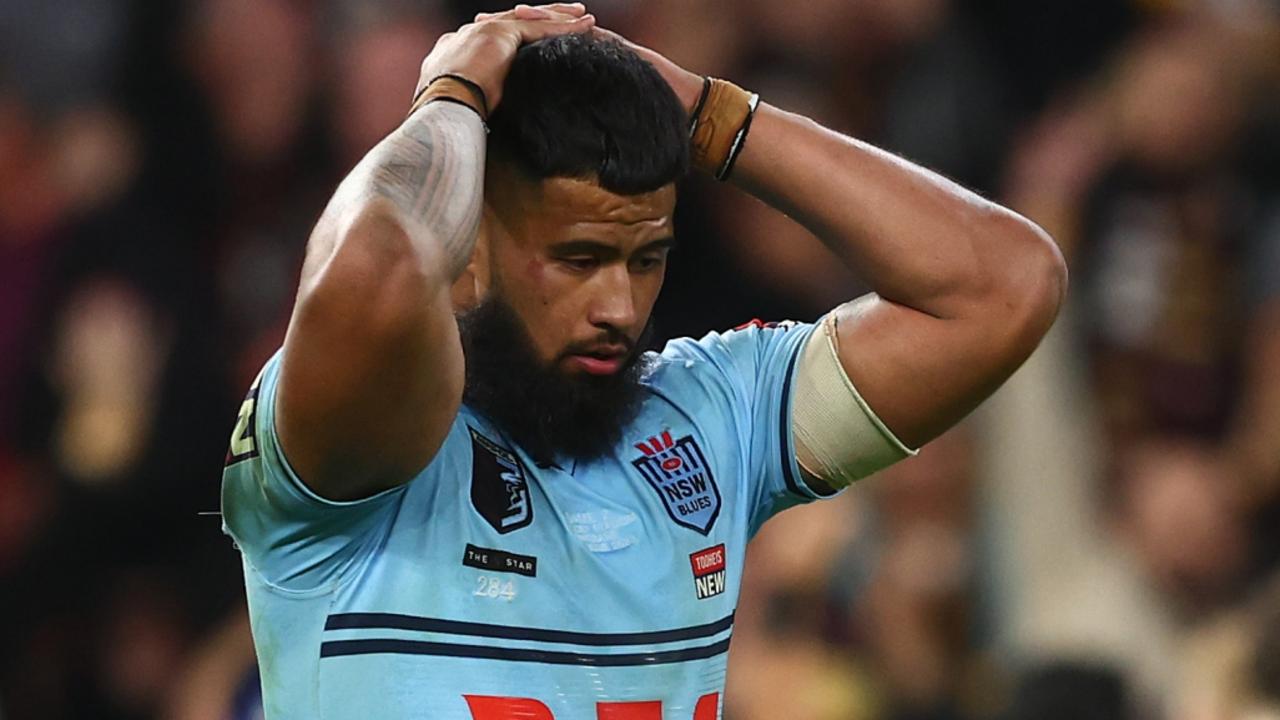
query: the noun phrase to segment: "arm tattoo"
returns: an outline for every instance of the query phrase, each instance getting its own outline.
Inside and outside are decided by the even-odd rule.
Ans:
[[[482,205],[485,140],[483,125],[474,112],[450,103],[436,102],[422,108],[374,149],[361,164],[368,167],[367,192],[390,200],[400,212],[415,242],[437,242],[448,264],[448,276],[452,279],[459,275],[469,260],[475,243]]]

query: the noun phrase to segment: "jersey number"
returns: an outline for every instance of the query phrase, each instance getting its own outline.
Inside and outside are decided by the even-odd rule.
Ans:
[[[477,579],[477,586],[473,592],[475,596],[491,598],[498,598],[508,601],[514,600],[517,594],[514,581],[492,576],[480,575]]]
[[[254,382],[240,408],[224,465],[229,465],[258,455],[255,436],[256,427],[255,414],[258,391],[261,375]]]
[[[533,699],[504,697],[465,695],[473,720],[555,720],[553,713],[545,704]],[[663,720],[662,701],[641,702],[602,702],[596,704],[596,720]],[[692,720],[716,720],[719,693],[710,693],[700,697],[694,709]]]
[[[233,456],[242,456],[256,451],[255,439],[249,431],[251,421],[253,417],[255,402],[255,398],[248,398],[242,403],[231,441],[230,449]]]

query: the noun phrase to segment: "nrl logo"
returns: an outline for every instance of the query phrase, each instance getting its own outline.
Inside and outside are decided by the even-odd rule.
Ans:
[[[705,535],[709,533],[721,509],[721,497],[708,464],[691,434],[674,441],[669,431],[664,431],[660,437],[650,437],[648,441],[634,444],[644,454],[632,460],[632,464],[657,492],[669,515],[676,523]]]
[[[478,513],[501,535],[527,526],[532,522],[533,510],[529,486],[522,463],[514,453],[490,440],[469,426],[473,447],[473,461],[471,491],[471,500]]]

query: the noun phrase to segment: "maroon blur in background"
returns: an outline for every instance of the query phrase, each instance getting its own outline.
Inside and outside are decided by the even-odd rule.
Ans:
[[[1073,271],[1069,306],[1043,348],[1005,390],[954,431],[836,500],[784,513],[754,542],[734,638],[725,716],[733,720],[1280,719],[1280,6],[1267,0],[1042,0],[601,0],[589,6],[604,24],[698,72],[731,78],[776,103],[935,169],[1037,220],[1058,239]],[[371,0],[0,0],[0,719],[254,717],[254,671],[237,556],[215,517],[220,469],[240,396],[284,334],[308,231],[336,183],[368,148],[399,123],[433,38],[493,3]],[[676,221],[680,239],[656,313],[659,336],[699,335],[753,318],[810,320],[867,288],[804,231],[748,197],[699,177],[683,184]]]

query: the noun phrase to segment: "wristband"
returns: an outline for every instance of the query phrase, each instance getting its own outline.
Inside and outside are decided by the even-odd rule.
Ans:
[[[749,99],[749,112],[739,131],[735,136],[727,159],[717,172],[715,176],[718,181],[723,181],[727,180],[745,144],[760,99],[758,93],[752,93]]]
[[[751,93],[725,80],[704,78],[703,91],[694,109],[690,124],[691,155],[694,166],[711,174],[719,181],[727,180],[743,148],[759,101],[759,94]]]
[[[482,88],[472,81],[457,74],[445,73],[430,80],[419,92],[413,101],[408,115],[411,115],[428,103],[439,100],[462,105],[476,112],[483,122],[487,123],[488,111],[487,99]]]

